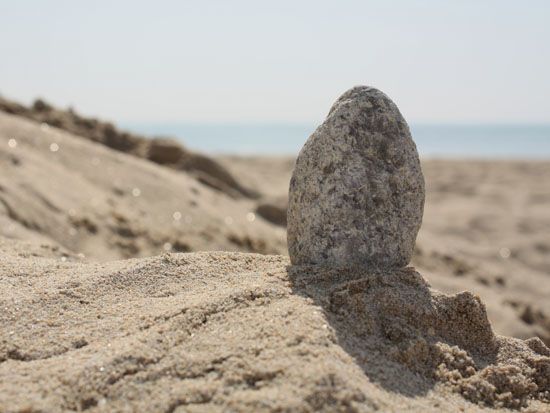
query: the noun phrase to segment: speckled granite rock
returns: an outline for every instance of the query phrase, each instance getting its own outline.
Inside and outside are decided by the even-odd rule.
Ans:
[[[363,265],[382,268],[407,266],[411,258],[417,234],[421,224],[425,197],[424,180],[417,151],[406,122],[393,102],[384,93],[374,88],[359,85],[347,91],[336,101],[323,124],[312,134],[299,154],[290,185],[288,217],[288,240],[290,257],[293,264],[320,264],[334,266]]]

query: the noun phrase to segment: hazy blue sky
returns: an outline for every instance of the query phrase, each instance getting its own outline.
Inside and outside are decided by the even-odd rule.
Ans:
[[[62,1],[0,0],[0,94],[26,102],[39,95],[59,105],[73,105],[78,111],[120,121],[281,121],[316,122],[323,118],[336,97],[350,86],[366,83],[380,88],[394,99],[408,120],[414,122],[550,122],[550,1],[419,0],[397,1],[237,1]]]

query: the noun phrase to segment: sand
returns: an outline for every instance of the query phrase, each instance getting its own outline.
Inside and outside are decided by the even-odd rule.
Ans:
[[[10,241],[1,244],[0,286],[3,290],[0,337],[0,411],[36,412],[41,411],[374,411],[481,411],[483,405],[515,408],[525,406],[540,412],[550,395],[550,351],[537,339],[526,341],[494,336],[480,300],[468,292],[449,297],[432,290],[412,268],[384,274],[357,270],[330,271],[314,267],[290,267],[286,257],[220,252],[161,255],[157,257],[97,264],[62,262],[52,249],[43,248],[27,254],[28,246]]]
[[[533,412],[550,410],[550,352],[543,342],[549,343],[550,292],[548,250],[550,162],[427,161],[423,163],[427,184],[426,212],[412,268],[381,273],[363,267],[328,270],[321,267],[291,266],[286,256],[285,229],[255,214],[257,207],[273,198],[284,204],[292,163],[292,158],[216,158],[242,186],[258,193],[259,198],[239,197],[205,183],[194,173],[161,165],[21,117],[0,113],[0,309],[0,412],[93,411],[185,412],[190,411],[485,411],[517,409]],[[249,254],[235,251],[260,252],[274,255]]]
[[[15,239],[45,241],[62,246],[89,259],[105,260],[156,255],[166,250],[179,252],[209,250],[244,251],[267,253],[284,253],[286,249],[286,234],[284,229],[255,216],[256,201],[248,198],[235,198],[202,182],[192,174],[166,167],[120,152],[60,130],[0,112],[0,235]]]
[[[445,292],[454,293],[467,290],[478,294],[486,304],[490,319],[496,332],[500,334],[522,338],[538,336],[550,346],[550,236],[550,161],[428,160],[423,161],[427,192],[423,224],[419,234],[413,263],[435,288]],[[285,193],[292,170],[292,158],[275,157],[267,159],[231,156],[220,159],[241,181],[253,188],[269,187],[271,198]]]

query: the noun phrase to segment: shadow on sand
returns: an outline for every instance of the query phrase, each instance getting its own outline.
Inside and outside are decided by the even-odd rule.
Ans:
[[[465,378],[477,370],[495,362],[498,345],[488,320],[485,308],[478,298],[468,292],[448,296],[431,290],[424,278],[412,268],[406,268],[387,271],[367,271],[363,269],[331,269],[315,266],[288,266],[287,270],[295,293],[314,300],[323,310],[336,335],[338,344],[352,357],[370,381],[377,383],[385,389],[411,397],[425,395],[437,382],[445,379],[444,375],[456,371]]]

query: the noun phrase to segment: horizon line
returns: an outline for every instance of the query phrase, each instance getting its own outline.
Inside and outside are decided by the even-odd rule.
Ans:
[[[164,125],[207,125],[234,126],[250,126],[259,125],[264,126],[268,125],[277,126],[308,126],[320,124],[324,121],[307,121],[263,120],[116,120],[115,123],[121,125],[141,125],[145,126]],[[438,121],[431,121],[423,120],[421,121],[407,121],[408,125],[425,126],[520,126],[543,126],[550,127],[550,120],[546,121],[496,121],[492,120],[484,121],[469,120],[459,121],[446,120]]]

